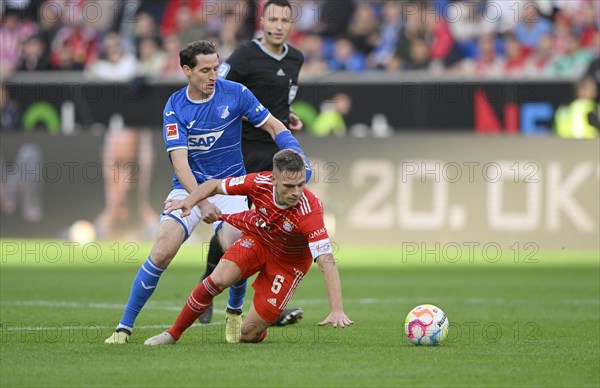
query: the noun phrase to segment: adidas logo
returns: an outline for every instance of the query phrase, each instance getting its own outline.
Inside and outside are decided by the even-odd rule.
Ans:
[[[276,75],[279,76],[284,76],[286,75],[282,68],[281,68],[277,71]]]
[[[276,306],[277,302],[276,298],[270,298],[266,300],[271,304],[271,305]]]

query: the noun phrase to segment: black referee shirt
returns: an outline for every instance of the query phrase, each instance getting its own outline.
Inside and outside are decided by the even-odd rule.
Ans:
[[[290,107],[296,96],[298,89],[298,77],[300,69],[304,61],[304,57],[300,51],[289,45],[284,45],[284,51],[279,55],[275,55],[267,49],[256,39],[243,45],[236,50],[219,69],[220,76],[245,85],[270,112],[275,117],[287,126]],[[242,142],[263,142],[272,145],[273,141],[268,133],[254,127],[248,122],[244,120],[242,130]]]

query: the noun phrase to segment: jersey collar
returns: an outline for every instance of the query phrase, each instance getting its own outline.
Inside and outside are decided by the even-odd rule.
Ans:
[[[291,206],[285,205],[281,205],[277,203],[276,199],[275,190],[275,186],[273,185],[272,193],[273,201],[274,205],[278,208],[284,210],[291,208]]]
[[[200,100],[194,100],[189,97],[188,90],[189,86],[186,87],[186,99],[192,103],[197,104],[205,103],[211,100],[214,96],[216,92],[218,82],[217,84],[216,82],[214,91],[213,92],[208,98]]]
[[[289,51],[287,43],[284,44],[284,49],[282,53],[278,55],[277,55],[273,53],[269,50],[261,43],[259,39],[254,39],[253,42],[258,45],[259,48],[266,54],[276,60],[279,61],[283,60]]]

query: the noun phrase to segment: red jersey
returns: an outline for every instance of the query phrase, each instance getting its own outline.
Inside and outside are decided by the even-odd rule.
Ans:
[[[273,184],[271,180],[272,172],[261,172],[238,177],[227,178],[222,181],[222,191],[229,195],[245,195],[250,197],[256,208],[240,213],[223,215],[223,220],[264,244],[283,260],[292,262],[309,258],[315,259],[322,254],[332,253],[327,231],[324,225],[322,203],[310,189],[305,188],[300,200],[295,206],[291,207],[276,204]]]

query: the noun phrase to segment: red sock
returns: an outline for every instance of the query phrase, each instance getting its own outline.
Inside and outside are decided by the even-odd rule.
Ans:
[[[218,288],[209,276],[205,279],[193,290],[188,299],[186,304],[183,308],[172,327],[167,330],[175,340],[179,339],[184,331],[193,324],[196,319],[208,308],[214,297],[222,292],[222,290]]]

